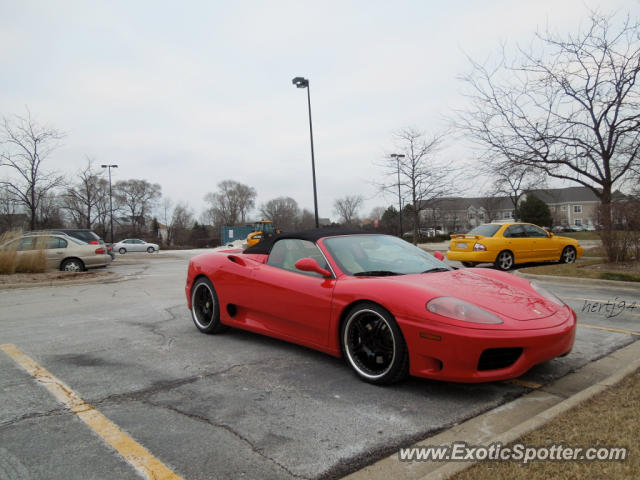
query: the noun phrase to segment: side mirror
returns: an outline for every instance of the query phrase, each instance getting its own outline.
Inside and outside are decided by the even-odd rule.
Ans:
[[[433,256],[437,259],[441,261],[444,261],[445,257],[444,256],[440,251],[435,251],[437,252],[434,252]]]
[[[308,257],[298,260],[295,264],[295,268],[302,271],[318,273],[323,277],[331,277],[332,273],[327,270],[322,268],[315,259]]]

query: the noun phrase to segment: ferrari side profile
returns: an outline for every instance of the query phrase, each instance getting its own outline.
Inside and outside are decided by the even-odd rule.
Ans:
[[[572,309],[554,295],[528,280],[493,269],[454,269],[426,252],[396,237],[371,233],[316,229],[270,237],[249,248],[210,252],[192,258],[189,264],[185,289],[188,307],[198,331],[209,334],[222,333],[228,326],[243,329],[310,347],[344,359],[361,380],[376,384],[387,384],[399,381],[409,375],[453,382],[487,382],[518,377],[535,365],[569,353],[574,343],[577,318]]]

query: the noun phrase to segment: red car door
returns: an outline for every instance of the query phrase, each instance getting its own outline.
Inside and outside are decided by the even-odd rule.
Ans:
[[[328,345],[328,339],[333,291],[336,280],[332,278],[324,278],[316,274],[297,270],[294,265],[298,259],[310,257],[315,258],[323,268],[329,268],[319,250],[312,242],[296,239],[284,239],[276,242],[266,264],[260,266],[252,272],[252,281],[248,291],[252,317],[259,317],[264,326],[280,336],[285,336],[306,343],[322,346]]]

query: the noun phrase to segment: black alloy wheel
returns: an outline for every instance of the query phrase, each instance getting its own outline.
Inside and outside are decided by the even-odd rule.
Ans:
[[[409,361],[407,348],[403,336],[392,315],[377,304],[366,302],[357,305],[350,311],[342,325],[341,332],[341,345],[347,361],[358,376],[365,381],[376,384],[389,384],[402,380],[408,375]]]
[[[202,277],[195,282],[191,291],[191,306],[192,318],[196,326],[202,333],[213,334],[222,332],[226,327],[220,321],[220,315],[218,299],[215,289],[210,281],[206,278]]]

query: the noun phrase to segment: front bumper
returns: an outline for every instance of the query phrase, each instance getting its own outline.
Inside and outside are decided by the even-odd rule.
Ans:
[[[568,309],[562,313],[568,318],[558,326],[540,329],[522,330],[485,330],[477,328],[463,328],[439,324],[436,328],[426,323],[408,320],[400,322],[409,349],[410,363],[410,374],[414,376],[447,381],[476,383],[503,380],[519,377],[534,366],[569,352],[573,346],[577,321],[575,313]],[[514,351],[521,348],[521,353],[515,356],[514,361],[502,368],[486,369],[487,353]]]

